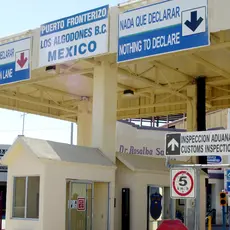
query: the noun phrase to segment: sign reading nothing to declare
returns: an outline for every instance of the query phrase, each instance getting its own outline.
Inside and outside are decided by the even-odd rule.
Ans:
[[[209,45],[210,43],[208,27],[208,0],[168,0],[145,6],[135,9],[129,10],[119,15],[119,23],[118,28],[119,32],[117,61],[121,62],[168,53],[182,50],[186,50]]]
[[[194,132],[176,133],[172,133],[166,134],[165,151],[166,156],[206,156],[215,154],[216,155],[230,155],[230,130],[219,130],[217,131],[212,131]]]

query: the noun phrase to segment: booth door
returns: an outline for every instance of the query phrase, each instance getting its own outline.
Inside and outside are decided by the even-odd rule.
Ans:
[[[92,210],[93,188],[93,184],[91,183],[85,183],[72,181],[68,181],[66,187],[66,194],[67,198],[66,207],[66,230],[91,230],[92,228]]]

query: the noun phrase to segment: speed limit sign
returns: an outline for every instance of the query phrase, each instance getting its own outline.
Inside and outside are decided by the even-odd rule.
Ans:
[[[171,186],[170,185],[171,194],[171,198],[174,199],[180,199],[191,198],[195,198],[195,174],[195,169],[191,168],[192,169],[176,169],[176,168],[170,170]]]

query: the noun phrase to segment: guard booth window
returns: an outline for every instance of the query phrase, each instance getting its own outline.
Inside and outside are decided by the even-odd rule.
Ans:
[[[26,177],[14,177],[13,188],[14,189],[13,196],[13,204],[12,217],[15,218],[24,218],[35,219],[39,218],[39,197],[40,177],[38,176],[30,176]]]

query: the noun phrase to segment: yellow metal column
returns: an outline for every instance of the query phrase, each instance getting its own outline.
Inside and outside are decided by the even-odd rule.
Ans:
[[[95,66],[94,71],[93,103],[92,120],[92,145],[95,147],[99,147],[107,156],[111,161],[115,162],[116,140],[116,131],[117,109],[117,67],[111,67],[111,64],[106,60],[101,62],[101,65]]]
[[[115,163],[116,159],[116,131],[117,109],[117,67],[115,66],[111,67],[111,65],[108,60],[103,60],[100,65],[95,66],[94,71],[93,101],[92,120],[92,146],[100,148],[103,152],[111,161]],[[109,225],[108,230],[114,230],[114,208],[115,186],[115,169],[114,171],[114,180],[110,182],[109,191],[109,203],[109,219],[108,223]]]
[[[82,98],[78,105],[78,112],[77,131],[77,144],[81,146],[91,146],[92,142],[92,103],[88,97],[82,97]]]

